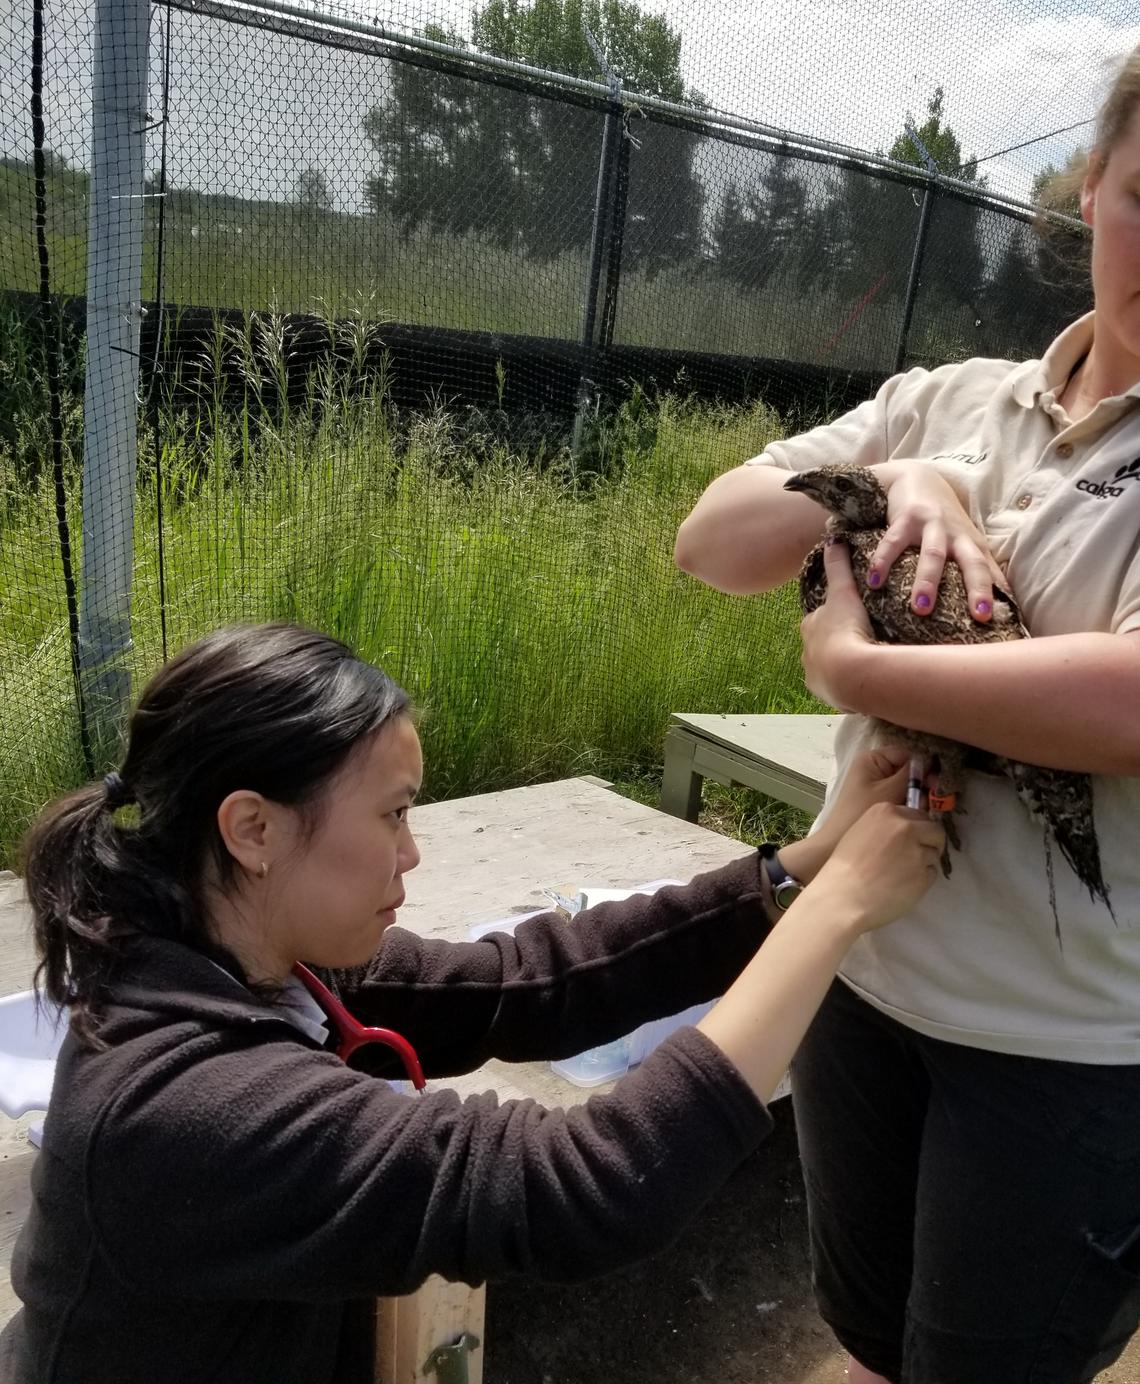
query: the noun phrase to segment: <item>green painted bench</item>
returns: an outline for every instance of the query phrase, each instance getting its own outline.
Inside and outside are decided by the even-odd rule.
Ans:
[[[834,768],[833,739],[839,715],[737,715],[674,713],[666,736],[661,804],[662,810],[691,822],[697,821],[705,777],[726,785],[744,785],[809,812],[822,808],[826,784]]]

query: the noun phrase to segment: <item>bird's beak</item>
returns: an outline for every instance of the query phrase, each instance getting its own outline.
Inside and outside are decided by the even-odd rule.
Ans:
[[[811,476],[806,473],[792,473],[784,483],[783,488],[788,491],[814,495],[814,487]]]

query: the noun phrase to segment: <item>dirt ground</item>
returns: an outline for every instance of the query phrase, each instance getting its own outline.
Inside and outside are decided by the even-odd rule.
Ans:
[[[843,1384],[843,1359],[829,1332],[815,1315],[811,1298],[804,1205],[790,1101],[781,1100],[772,1108],[777,1125],[769,1141],[741,1168],[674,1248],[647,1264],[584,1287],[565,1288],[512,1284],[488,1290],[484,1384],[775,1384]],[[1140,1336],[1116,1365],[1099,1377],[1098,1384],[1140,1384]]]

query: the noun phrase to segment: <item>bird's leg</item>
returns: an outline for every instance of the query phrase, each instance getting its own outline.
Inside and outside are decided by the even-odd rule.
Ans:
[[[958,792],[962,776],[962,762],[960,756],[943,751],[936,758],[936,783],[929,793],[928,804],[931,816],[940,821],[946,833],[947,844],[943,852],[941,864],[944,876],[949,877],[951,873],[950,847],[961,851],[961,840],[953,815],[958,809]]]

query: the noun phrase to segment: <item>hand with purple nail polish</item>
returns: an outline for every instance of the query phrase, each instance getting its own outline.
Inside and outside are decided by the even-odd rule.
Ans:
[[[874,582],[869,574],[867,584],[878,591],[887,581],[892,564],[908,549],[918,549],[911,608],[925,617],[934,610],[946,562],[952,560],[960,569],[967,593],[967,608],[974,621],[989,622],[993,612],[993,585],[1005,588],[1005,579],[990,552],[986,539],[971,519],[950,483],[929,463],[899,460],[879,469],[887,496],[887,527],[871,559],[871,571],[880,579]]]

